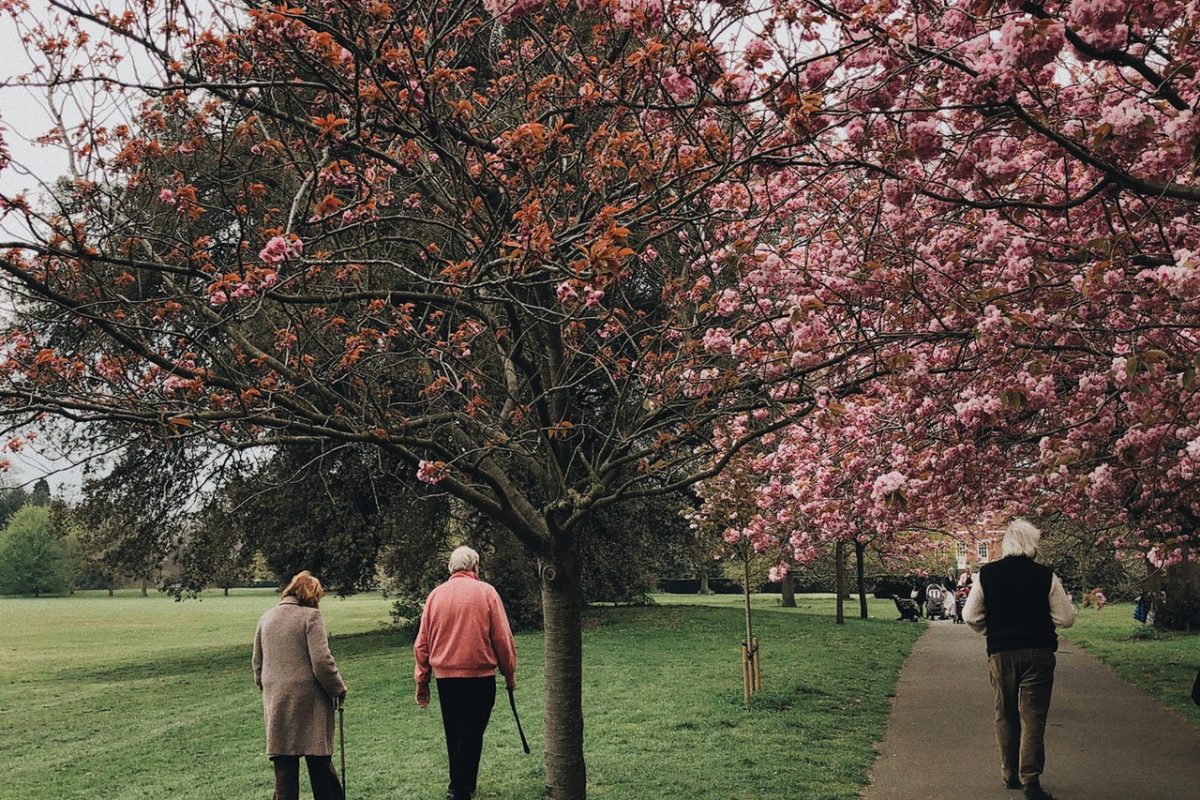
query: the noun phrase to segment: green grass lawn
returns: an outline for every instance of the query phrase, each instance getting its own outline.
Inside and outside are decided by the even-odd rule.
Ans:
[[[1105,662],[1121,677],[1139,687],[1195,724],[1200,725],[1200,709],[1190,700],[1190,691],[1200,665],[1200,633],[1157,632],[1132,619],[1133,605],[1129,603],[1107,605],[1103,610],[1080,609],[1074,626],[1061,632],[1075,644]],[[1141,634],[1153,638],[1136,638]]]
[[[834,626],[832,599],[803,597],[801,609],[778,609],[777,598],[756,597],[756,629],[762,641],[764,690],[747,710],[741,702],[740,638],[742,621],[739,596],[707,598],[708,608],[687,597],[671,596],[655,607],[597,609],[588,613],[585,637],[585,707],[590,796],[604,800],[785,800],[851,800],[858,797],[884,725],[896,673],[923,626],[895,624],[892,610],[873,604],[881,619]],[[272,790],[271,768],[264,757],[260,701],[250,673],[250,644],[258,615],[275,601],[270,592],[236,591],[228,598],[216,593],[178,604],[164,597],[82,595],[70,598],[0,599],[0,738],[6,750],[2,800],[123,800],[171,797],[201,800],[266,798]],[[444,795],[445,757],[438,712],[413,706],[411,641],[379,629],[389,603],[374,594],[322,603],[334,651],[351,691],[346,719],[350,800],[440,800]],[[519,634],[518,700],[534,755],[524,756],[502,692],[486,740],[479,800],[533,800],[541,795],[541,634]]]

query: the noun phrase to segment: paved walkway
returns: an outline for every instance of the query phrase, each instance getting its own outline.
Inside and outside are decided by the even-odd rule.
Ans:
[[[1021,793],[1002,788],[993,726],[994,712],[983,638],[964,625],[935,621],[919,640],[900,674],[894,706],[864,800],[1020,800]],[[1055,685],[1046,738],[1047,764],[1042,785],[1059,800],[1197,800],[1200,796],[1200,731],[1111,673],[1102,663],[1060,639]]]

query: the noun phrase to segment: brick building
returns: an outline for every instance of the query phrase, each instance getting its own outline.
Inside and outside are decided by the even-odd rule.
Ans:
[[[970,565],[974,571],[984,564],[997,560],[1002,557],[1002,544],[1005,528],[998,520],[984,518],[973,524],[954,531],[952,537],[956,543],[956,563],[959,571]]]

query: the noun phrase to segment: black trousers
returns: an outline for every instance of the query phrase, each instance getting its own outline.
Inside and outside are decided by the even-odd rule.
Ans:
[[[494,676],[483,678],[437,678],[436,682],[449,759],[449,793],[456,798],[468,798],[475,792],[484,735],[496,698],[496,680]]]
[[[333,767],[331,756],[304,756],[307,767],[314,800],[345,800],[343,788]],[[275,770],[276,786],[273,800],[299,800],[299,756],[280,755],[271,758]]]

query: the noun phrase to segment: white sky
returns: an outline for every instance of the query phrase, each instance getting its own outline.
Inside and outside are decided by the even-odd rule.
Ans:
[[[36,95],[35,90],[13,84],[17,76],[30,72],[31,64],[21,42],[15,23],[10,17],[0,15],[0,125],[14,164],[0,172],[0,192],[10,196],[24,191],[36,192],[40,180],[47,183],[66,171],[66,157],[60,149],[36,146],[28,140],[46,131],[52,124],[50,116],[45,109],[45,99]]]
[[[40,191],[40,182],[49,183],[66,171],[66,157],[60,149],[36,146],[29,141],[49,128],[53,124],[44,106],[44,99],[26,87],[12,85],[15,76],[29,72],[31,65],[22,45],[14,22],[9,16],[0,16],[0,125],[4,130],[3,136],[12,157],[13,165],[0,171],[0,193],[9,196],[25,192],[35,201]],[[61,489],[69,496],[77,495],[82,479],[81,470],[70,467],[70,461],[34,446],[15,454],[6,454],[14,467],[5,475],[0,475],[0,486],[31,484],[39,477],[46,476],[53,491]],[[20,230],[4,224],[0,229],[0,236],[8,240],[20,236]],[[0,298],[0,313],[7,317],[10,306],[7,298]]]

